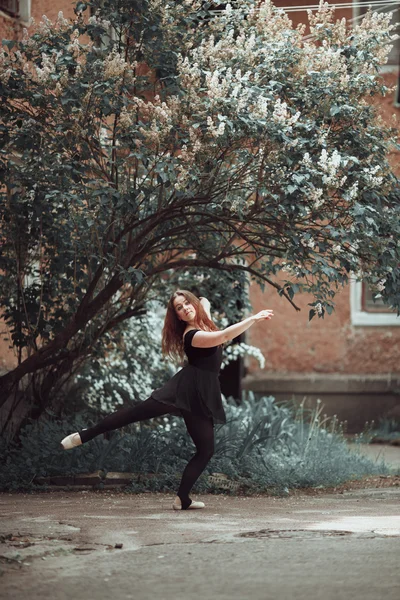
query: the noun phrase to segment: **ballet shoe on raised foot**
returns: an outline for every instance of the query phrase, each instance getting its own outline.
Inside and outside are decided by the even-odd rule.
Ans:
[[[172,505],[174,510],[181,510],[200,509],[205,508],[205,504],[203,502],[197,501],[191,501],[191,503],[187,509],[182,509],[182,505],[180,500],[178,496]]]
[[[82,441],[80,436],[77,432],[69,435],[62,440],[61,443],[62,448],[65,450],[71,449],[78,446],[82,444]]]

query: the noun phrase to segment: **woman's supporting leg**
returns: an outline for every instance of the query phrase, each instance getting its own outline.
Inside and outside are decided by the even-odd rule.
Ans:
[[[102,433],[123,427],[131,423],[162,416],[171,412],[176,411],[176,407],[157,401],[151,397],[135,406],[123,408],[107,416],[94,426],[79,432],[83,444]]]
[[[177,494],[181,501],[182,509],[186,509],[190,506],[191,502],[189,494],[193,486],[207,465],[214,453],[214,427],[212,419],[196,416],[186,411],[182,411],[187,429],[196,447],[197,452],[191,459],[187,465],[183,473],[180,486]]]

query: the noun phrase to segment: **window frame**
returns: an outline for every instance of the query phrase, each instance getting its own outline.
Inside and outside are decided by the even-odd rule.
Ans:
[[[0,12],[1,12],[12,18],[17,18],[19,17],[20,7],[20,0],[15,0],[15,8],[16,10],[14,11],[5,7],[0,4]]]
[[[350,297],[351,319],[351,324],[354,326],[400,326],[400,318],[393,311],[393,313],[374,311],[368,312],[364,310],[362,304],[363,286],[363,282],[350,279]]]
[[[17,19],[25,24],[29,24],[31,16],[31,0],[16,0],[17,7],[17,12],[7,11],[4,7],[0,6],[0,13],[7,16],[11,19]]]

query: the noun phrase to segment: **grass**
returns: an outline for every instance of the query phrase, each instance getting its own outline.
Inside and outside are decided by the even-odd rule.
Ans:
[[[226,403],[227,425],[216,427],[216,452],[205,473],[196,484],[198,491],[218,491],[217,485],[211,483],[206,476],[212,473],[221,473],[237,484],[237,488],[248,493],[267,491],[286,493],[293,488],[318,487],[331,487],[349,480],[360,479],[369,475],[386,475],[391,471],[383,462],[376,464],[360,453],[350,451],[337,420],[323,417],[321,404],[314,410],[306,410],[302,404],[296,408],[288,404],[277,404],[271,396],[257,399],[250,392],[238,407],[232,399]],[[19,444],[7,445],[0,441],[0,455],[4,456],[0,470],[0,490],[34,490],[43,489],[33,483],[36,477],[40,477],[92,472],[97,470],[128,472],[155,476],[138,478],[126,489],[131,492],[175,490],[183,469],[195,449],[187,433],[182,418],[170,417],[157,421],[135,424],[109,434],[109,439],[99,436],[87,444],[66,453],[59,447],[60,440],[67,434],[87,426],[91,419],[86,412],[61,421],[49,415],[45,421],[30,423],[21,434]]]

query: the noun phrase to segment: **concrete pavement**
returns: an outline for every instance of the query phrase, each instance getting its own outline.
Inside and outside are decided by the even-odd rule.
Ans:
[[[206,503],[206,509],[197,511],[171,511],[172,496],[160,494],[131,495],[109,491],[60,492],[25,494],[0,494],[0,598],[10,600],[23,595],[32,600],[96,599],[175,600],[307,599],[398,600],[400,593],[400,479],[396,479],[397,486],[332,494],[291,496],[286,498],[262,497],[196,496]]]

